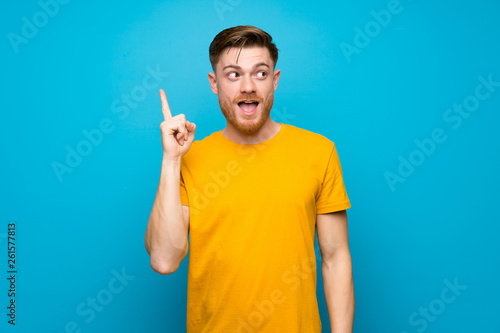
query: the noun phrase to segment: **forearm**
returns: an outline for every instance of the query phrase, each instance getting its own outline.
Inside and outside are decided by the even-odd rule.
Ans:
[[[355,305],[354,290],[352,272],[352,264],[350,255],[348,250],[343,253],[338,253],[332,258],[322,262],[322,273],[324,284],[325,297],[331,326],[331,333],[351,333],[353,328],[354,311]]]
[[[151,265],[154,270],[162,274],[167,274],[175,271],[187,252],[188,246],[188,231],[184,222],[180,196],[180,157],[177,161],[171,161],[163,160],[159,184],[156,196],[148,223],[145,239],[146,250],[151,255]]]

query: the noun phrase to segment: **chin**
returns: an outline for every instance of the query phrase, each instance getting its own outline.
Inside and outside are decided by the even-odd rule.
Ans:
[[[257,133],[261,129],[265,122],[265,119],[262,114],[258,114],[251,118],[230,117],[230,118],[226,117],[226,120],[240,133],[244,135],[253,135]]]
[[[229,124],[233,127],[240,133],[248,136],[257,134],[264,125],[269,117],[272,106],[272,102],[270,103],[259,103],[256,113],[251,116],[245,116],[240,108],[238,104],[234,104],[228,107],[230,105],[220,105],[222,112],[226,119]]]
[[[256,118],[257,119],[248,120],[238,121],[235,123],[231,123],[236,130],[242,134],[247,135],[253,135],[257,133],[262,127],[264,122],[260,119]]]

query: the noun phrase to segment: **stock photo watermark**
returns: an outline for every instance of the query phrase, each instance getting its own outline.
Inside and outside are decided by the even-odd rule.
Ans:
[[[59,182],[63,182],[65,173],[72,173],[83,161],[87,157],[103,142],[105,135],[113,132],[116,127],[112,119],[105,117],[100,120],[97,128],[89,130],[85,129],[81,131],[83,138],[75,146],[65,145],[66,155],[63,162],[53,161],[51,166]],[[147,74],[142,78],[142,83],[133,87],[129,93],[123,94],[118,98],[113,101],[110,107],[112,113],[117,115],[120,120],[126,119],[130,114],[131,109],[137,108],[140,102],[144,101],[150,92],[156,89],[159,85],[169,74],[160,70],[159,65],[154,69],[148,66],[146,68]]]
[[[123,267],[119,273],[116,269],[112,269],[110,273],[113,277],[109,279],[105,287],[101,289],[94,295],[87,297],[86,300],[78,304],[75,311],[77,315],[82,318],[84,323],[79,324],[75,321],[68,321],[64,326],[64,330],[55,333],[81,333],[83,326],[90,324],[96,318],[97,314],[102,312],[106,307],[110,305],[117,295],[123,292],[125,288],[129,285],[129,282],[135,279],[135,276],[127,274]]]
[[[448,306],[456,301],[459,296],[468,288],[468,286],[459,284],[457,276],[455,277],[452,284],[447,278],[443,282],[445,286],[441,291],[438,297],[430,301],[427,306],[421,307],[416,311],[409,315],[408,320],[409,325],[415,328],[418,333],[423,333],[428,328],[429,324],[435,322],[440,315],[442,315]],[[410,333],[407,331],[403,331],[399,333]]]
[[[275,311],[276,307],[283,305],[287,299],[285,290],[294,291],[301,287],[302,280],[313,278],[313,274],[316,274],[316,263],[315,259],[311,257],[307,257],[302,260],[300,264],[295,264],[283,273],[281,277],[281,281],[287,288],[282,289],[276,288],[271,291],[268,298],[260,301],[254,300],[252,311],[245,316],[238,316],[237,319],[238,326],[236,332],[239,333],[250,333],[259,332],[262,327]]]
[[[221,21],[225,20],[224,19],[224,14],[229,11],[230,13],[234,10],[236,6],[239,6],[242,2],[242,0],[215,0],[213,4],[214,4],[214,8]]]
[[[238,160],[230,160],[226,162],[225,166],[222,170],[214,171],[210,171],[209,175],[212,180],[204,185],[201,190],[194,188],[193,197],[189,199],[190,203],[190,214],[199,214],[201,210],[208,206],[209,202],[216,197],[229,185],[232,178],[238,176],[244,170],[242,163]],[[246,156],[245,161],[250,163],[254,160],[258,153],[264,150],[266,146],[265,142],[255,145],[239,146],[237,152],[243,156]],[[281,112],[279,109],[272,109],[272,117],[285,124],[289,122],[289,120],[295,118],[295,114],[289,114],[285,106]]]
[[[16,314],[18,306],[16,292],[17,294],[17,275],[18,273],[16,260],[17,260],[16,256],[17,246],[17,236],[16,232],[17,230],[16,226],[17,226],[16,222],[9,222],[7,226],[7,234],[4,235],[7,241],[7,268],[6,272],[8,284],[7,294],[8,298],[7,307],[6,305],[7,313],[7,323],[14,326],[16,325]],[[4,239],[3,233],[0,237]]]
[[[69,0],[39,0],[37,3],[41,10],[36,11],[29,19],[25,16],[21,17],[22,25],[20,30],[20,34],[13,32],[9,32],[6,36],[15,54],[19,53],[21,45],[26,44],[38,35],[39,31],[49,23],[50,19],[54,18],[59,12],[61,5],[65,5],[71,1]]]
[[[391,192],[395,192],[397,183],[403,183],[431,156],[435,153],[439,145],[447,141],[448,137],[445,129],[438,127],[432,130],[430,137],[419,140],[418,138],[414,140],[415,147],[407,156],[399,155],[397,158],[399,163],[395,172],[387,171],[383,174]],[[500,87],[500,81],[494,81],[492,73],[486,77],[480,76],[478,78],[479,83],[474,90],[474,93],[465,97],[461,103],[454,103],[453,106],[445,110],[442,116],[444,122],[449,125],[454,132],[461,127],[464,120],[470,117],[473,113],[479,109],[480,104],[490,98],[496,90],[496,87]]]
[[[389,0],[386,5],[386,9],[375,10],[371,10],[370,14],[373,19],[366,23],[363,28],[356,26],[353,29],[355,34],[351,43],[342,41],[339,46],[348,64],[351,63],[353,55],[355,54],[359,55],[364,49],[368,47],[372,40],[379,36],[383,29],[387,27],[392,21],[395,16],[400,14],[404,11],[404,7],[399,0]],[[413,0],[407,0],[410,2]]]

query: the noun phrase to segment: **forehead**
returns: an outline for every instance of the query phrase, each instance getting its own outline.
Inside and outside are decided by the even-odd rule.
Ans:
[[[239,48],[230,48],[226,49],[221,52],[217,68],[222,70],[225,66],[238,66],[244,69],[251,69],[255,64],[260,63],[266,63],[271,69],[273,66],[273,62],[270,55],[269,50],[265,47],[246,47],[241,49]]]

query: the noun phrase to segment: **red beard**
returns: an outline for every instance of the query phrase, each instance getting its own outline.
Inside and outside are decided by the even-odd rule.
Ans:
[[[269,117],[273,104],[274,96],[271,96],[263,105],[263,99],[252,94],[253,95],[243,96],[233,99],[232,104],[227,103],[227,99],[219,99],[219,103],[221,110],[227,121],[230,124],[239,132],[244,135],[253,135],[257,133]],[[234,108],[239,108],[238,103],[243,100],[251,100],[259,102],[258,107],[262,106],[262,112],[256,114],[254,118],[250,119],[241,120],[234,114],[238,111]]]

